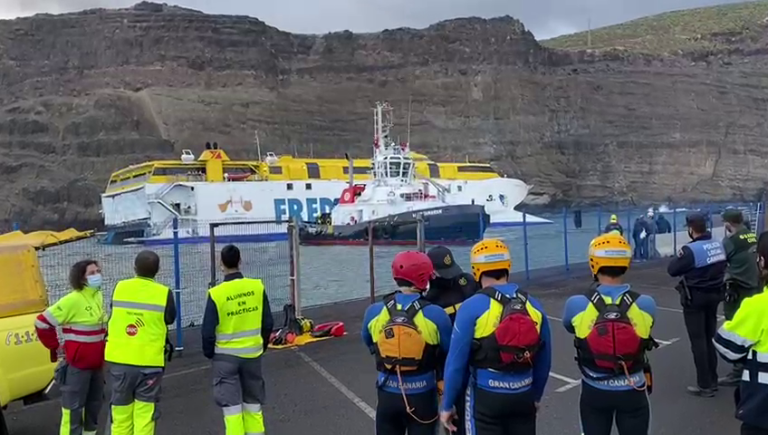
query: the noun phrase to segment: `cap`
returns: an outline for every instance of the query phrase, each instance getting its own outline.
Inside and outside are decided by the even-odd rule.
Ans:
[[[741,210],[731,208],[724,211],[722,215],[722,219],[726,222],[733,224],[741,224],[744,220]]]
[[[698,223],[699,224],[707,225],[707,220],[703,213],[699,212],[690,212],[686,217],[686,226],[690,226],[689,227]]]
[[[455,261],[453,254],[450,249],[444,246],[436,246],[428,251],[427,254],[431,261],[434,267],[436,275],[442,278],[451,279],[463,273],[461,268]]]

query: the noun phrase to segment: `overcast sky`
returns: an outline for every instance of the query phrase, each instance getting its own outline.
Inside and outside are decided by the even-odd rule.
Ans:
[[[387,28],[408,27],[421,28],[444,19],[471,16],[489,17],[508,15],[518,18],[540,39],[586,30],[590,24],[593,28],[617,23],[648,15],[672,10],[739,2],[744,0],[176,0],[156,0],[200,10],[209,13],[247,15],[255,17],[283,30],[302,33],[323,33],[348,29],[357,32],[379,31]],[[10,18],[43,12],[54,13],[68,12],[97,7],[125,7],[139,2],[139,0],[0,0],[0,18]]]

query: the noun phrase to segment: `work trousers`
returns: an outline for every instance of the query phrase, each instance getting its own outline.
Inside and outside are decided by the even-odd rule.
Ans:
[[[742,423],[740,433],[742,435],[768,435],[768,429],[760,427],[749,425],[745,423]]]
[[[226,435],[264,435],[265,427],[262,407],[265,397],[265,383],[262,376],[261,358],[243,358],[226,355],[216,355],[212,363],[213,375],[213,392],[215,403],[223,410]]]
[[[60,430],[60,435],[95,435],[98,427],[98,417],[104,398],[104,376],[102,370],[82,370],[61,362],[56,371],[56,382],[60,384],[62,411]]]
[[[580,418],[582,435],[611,435],[614,419],[619,435],[648,435],[650,423],[650,406],[647,393],[643,391],[638,391],[634,389],[618,391],[603,390],[582,382],[580,402]]]
[[[161,385],[164,369],[159,367],[146,367],[118,364],[110,364],[109,373],[112,387],[110,416],[110,423],[111,435],[154,435],[156,423],[160,416],[159,410],[157,405],[160,401]]]
[[[408,406],[412,409],[411,413],[423,422],[418,421],[408,413],[403,395],[399,393],[384,391],[379,388],[376,415],[376,435],[423,435],[435,435],[438,423],[438,417],[437,391],[435,390],[407,395]],[[431,421],[430,423],[421,423]]]
[[[9,434],[5,421],[2,410],[2,407],[0,407],[0,435],[9,435]]]
[[[465,401],[466,413],[465,429],[467,434],[480,435],[536,435],[536,415],[535,398],[532,390],[519,393],[496,393],[478,388],[470,383],[466,391]]]
[[[692,292],[692,299],[688,305],[683,307],[684,319],[690,342],[696,369],[698,387],[704,389],[716,388],[718,379],[717,368],[718,359],[713,340],[717,330],[717,318],[718,306],[722,298],[720,293],[708,293]]]

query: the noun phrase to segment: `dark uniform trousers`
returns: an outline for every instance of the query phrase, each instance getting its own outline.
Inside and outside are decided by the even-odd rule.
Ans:
[[[683,306],[684,319],[691,345],[696,370],[698,387],[704,389],[716,388],[718,379],[717,368],[718,359],[714,345],[713,340],[717,330],[717,318],[718,306],[722,298],[722,294],[714,292],[710,293],[692,291],[690,304]]]

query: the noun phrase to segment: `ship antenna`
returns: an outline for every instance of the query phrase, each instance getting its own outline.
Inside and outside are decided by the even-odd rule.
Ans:
[[[258,130],[254,130],[254,134],[255,142],[257,149],[258,156],[258,160],[261,164],[262,160],[262,157],[260,147],[260,143],[258,134]]]
[[[406,143],[410,146],[411,131],[411,118],[412,100],[412,96],[409,96],[408,116],[407,127],[407,139]]]

